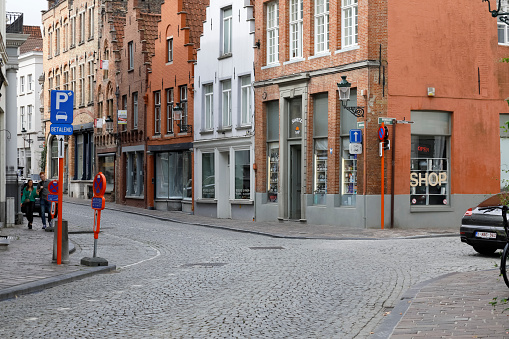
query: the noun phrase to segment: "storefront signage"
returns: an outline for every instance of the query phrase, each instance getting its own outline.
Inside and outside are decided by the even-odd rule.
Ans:
[[[447,172],[441,172],[435,173],[437,172],[424,173],[412,172],[410,175],[410,187],[423,186],[433,186],[441,185],[447,183]]]
[[[303,119],[301,118],[295,118],[291,120],[291,123],[292,125],[296,123],[300,125],[297,125],[295,128],[294,134],[298,135],[300,134],[300,128],[303,122]]]
[[[118,120],[118,124],[127,124],[127,110],[118,110],[117,112]]]

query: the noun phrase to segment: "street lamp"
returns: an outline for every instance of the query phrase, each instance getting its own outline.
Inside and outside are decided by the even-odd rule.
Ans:
[[[179,126],[180,132],[186,132],[191,133],[192,131],[192,125],[184,124],[181,123],[182,119],[182,115],[183,109],[180,105],[180,103],[176,103],[176,105],[173,109],[173,118],[177,125]]]
[[[488,2],[488,10],[491,14],[493,18],[494,17],[500,16],[499,20],[509,25],[509,16],[508,18],[509,12],[501,12],[502,9],[503,11],[501,4],[502,0],[498,0],[498,6],[497,8],[492,10],[491,7],[490,0],[482,0],[482,2]]]
[[[341,82],[337,84],[338,88],[339,95],[339,99],[342,103],[343,107],[353,114],[354,116],[359,117],[363,117],[364,115],[364,107],[362,106],[347,106],[347,102],[349,101],[350,97],[350,93],[351,83],[350,83],[346,80],[347,76],[341,76],[342,80]]]

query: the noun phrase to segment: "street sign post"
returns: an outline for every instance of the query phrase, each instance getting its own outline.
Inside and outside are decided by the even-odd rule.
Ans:
[[[395,120],[394,118],[382,117],[378,117],[378,123],[379,125],[383,123],[383,124],[387,125],[391,125],[393,124],[393,120]]]

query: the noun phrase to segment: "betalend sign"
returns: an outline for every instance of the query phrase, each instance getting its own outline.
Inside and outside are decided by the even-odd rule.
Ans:
[[[423,186],[433,186],[442,185],[442,183],[447,183],[447,172],[440,172],[422,173],[412,172],[410,175],[410,187]]]

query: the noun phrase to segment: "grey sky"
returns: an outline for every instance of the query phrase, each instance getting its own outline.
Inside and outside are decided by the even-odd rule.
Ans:
[[[41,11],[43,10],[47,10],[47,0],[6,0],[6,8],[7,12],[19,12],[23,13],[23,21],[24,25],[29,25],[34,26],[41,25],[42,20],[41,19],[42,16]]]

